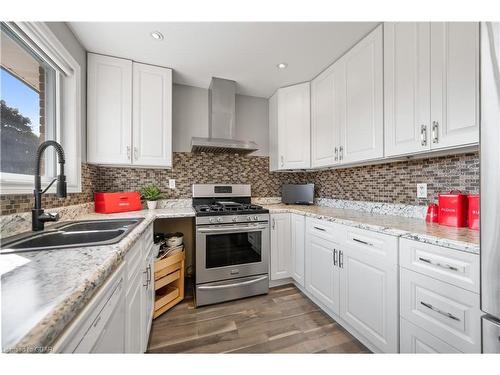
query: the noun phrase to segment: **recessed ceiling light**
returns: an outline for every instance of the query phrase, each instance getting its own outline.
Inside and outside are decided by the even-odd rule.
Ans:
[[[150,33],[151,37],[155,39],[156,40],[163,40],[164,38],[163,34],[161,32],[157,31],[154,31]]]
[[[283,69],[287,68],[288,64],[283,62],[278,64],[277,63],[277,68],[279,69]]]

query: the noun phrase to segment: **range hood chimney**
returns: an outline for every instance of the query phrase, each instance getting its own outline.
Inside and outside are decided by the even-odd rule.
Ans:
[[[235,112],[236,82],[234,81],[213,77],[209,89],[209,138],[192,137],[191,148],[192,152],[232,153],[243,154],[247,154],[257,150],[258,146],[255,142],[249,141],[244,141],[235,139]]]

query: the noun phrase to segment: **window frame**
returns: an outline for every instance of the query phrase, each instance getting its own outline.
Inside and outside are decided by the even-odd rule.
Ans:
[[[81,78],[81,67],[44,22],[3,22],[2,25],[8,28],[10,32],[14,34],[34,51],[48,64],[56,69],[55,82],[55,111],[54,116],[56,139],[63,147],[65,151],[65,172],[67,179],[67,190],[71,193],[81,192]],[[1,194],[28,194],[33,192],[34,180],[33,175],[26,175],[0,172],[0,188]],[[43,186],[51,180],[47,177],[42,180]],[[55,193],[55,185],[48,192]]]

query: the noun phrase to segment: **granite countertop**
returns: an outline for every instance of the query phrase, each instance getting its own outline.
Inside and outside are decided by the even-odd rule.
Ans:
[[[122,261],[126,253],[154,220],[158,218],[194,217],[194,210],[190,207],[185,208],[171,208],[140,211],[106,215],[93,213],[79,216],[77,220],[94,219],[103,219],[140,217],[144,218],[122,241],[113,245],[63,249],[0,255],[2,270],[1,284],[2,300],[2,351],[35,352],[49,352],[53,344],[66,327],[86,305],[97,290]]]
[[[76,217],[77,220],[141,217],[145,219],[139,224],[119,243],[112,245],[0,255],[2,270],[2,351],[48,351],[67,326],[85,306],[99,288],[122,261],[124,256],[149,225],[158,218],[192,217],[196,214],[191,207],[180,207],[112,214],[89,213]],[[317,206],[301,206],[277,204],[265,205],[271,213],[290,212],[327,220],[347,225],[473,253],[479,253],[479,232],[461,228],[446,227],[435,224],[427,224],[424,220],[368,213],[360,211]]]
[[[375,214],[354,210],[342,209],[319,206],[287,205],[282,204],[274,204],[265,206],[272,213],[288,212],[300,214],[342,224],[386,234],[419,241],[422,242],[467,252],[479,254],[479,231],[471,230],[467,228],[457,228],[444,226],[433,223],[428,223],[421,219]]]

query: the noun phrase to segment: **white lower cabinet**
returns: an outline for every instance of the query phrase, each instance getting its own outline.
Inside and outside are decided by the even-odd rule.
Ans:
[[[397,238],[314,219],[306,218],[306,291],[365,338],[381,352],[398,352],[398,266],[397,262],[398,254]]]
[[[392,353],[398,352],[398,320],[399,316],[398,307],[398,270],[397,257],[398,249],[397,238],[395,237],[347,228],[347,235],[346,242],[341,250],[340,269],[340,316],[350,325],[363,335],[378,348],[383,352]]]
[[[304,279],[305,271],[305,218],[303,215],[295,214],[291,214],[291,276],[295,282],[304,287],[305,277]]]
[[[401,316],[405,319],[429,332],[461,351],[467,353],[481,353],[481,317],[479,295],[471,292],[403,268],[401,272]]]
[[[418,353],[422,354],[443,353],[459,353],[459,351],[450,345],[434,336],[423,329],[401,318],[400,327],[400,353]]]
[[[477,353],[481,352],[481,319],[479,285],[479,255],[441,247],[407,239],[400,239],[400,283],[401,319],[413,325],[415,329],[407,325],[406,333],[401,327],[401,351],[408,352],[434,351],[444,353],[454,352]],[[425,341],[428,345],[420,344]]]
[[[54,346],[54,352],[103,353],[140,353],[146,351],[152,319],[154,300],[153,273],[153,263],[156,255],[153,243],[153,228],[152,223],[144,234],[127,253],[123,264],[115,271],[78,316],[70,325]]]
[[[307,234],[306,257],[306,290],[333,312],[339,314],[339,277],[340,271],[335,265],[337,254],[335,247],[339,246],[334,243],[323,239],[313,234]]]
[[[281,213],[279,214],[272,214],[270,218],[271,222],[271,227],[270,236],[271,240],[270,263],[270,280],[277,280],[290,277],[291,253],[291,249],[290,244],[291,240],[290,231],[290,213]]]

